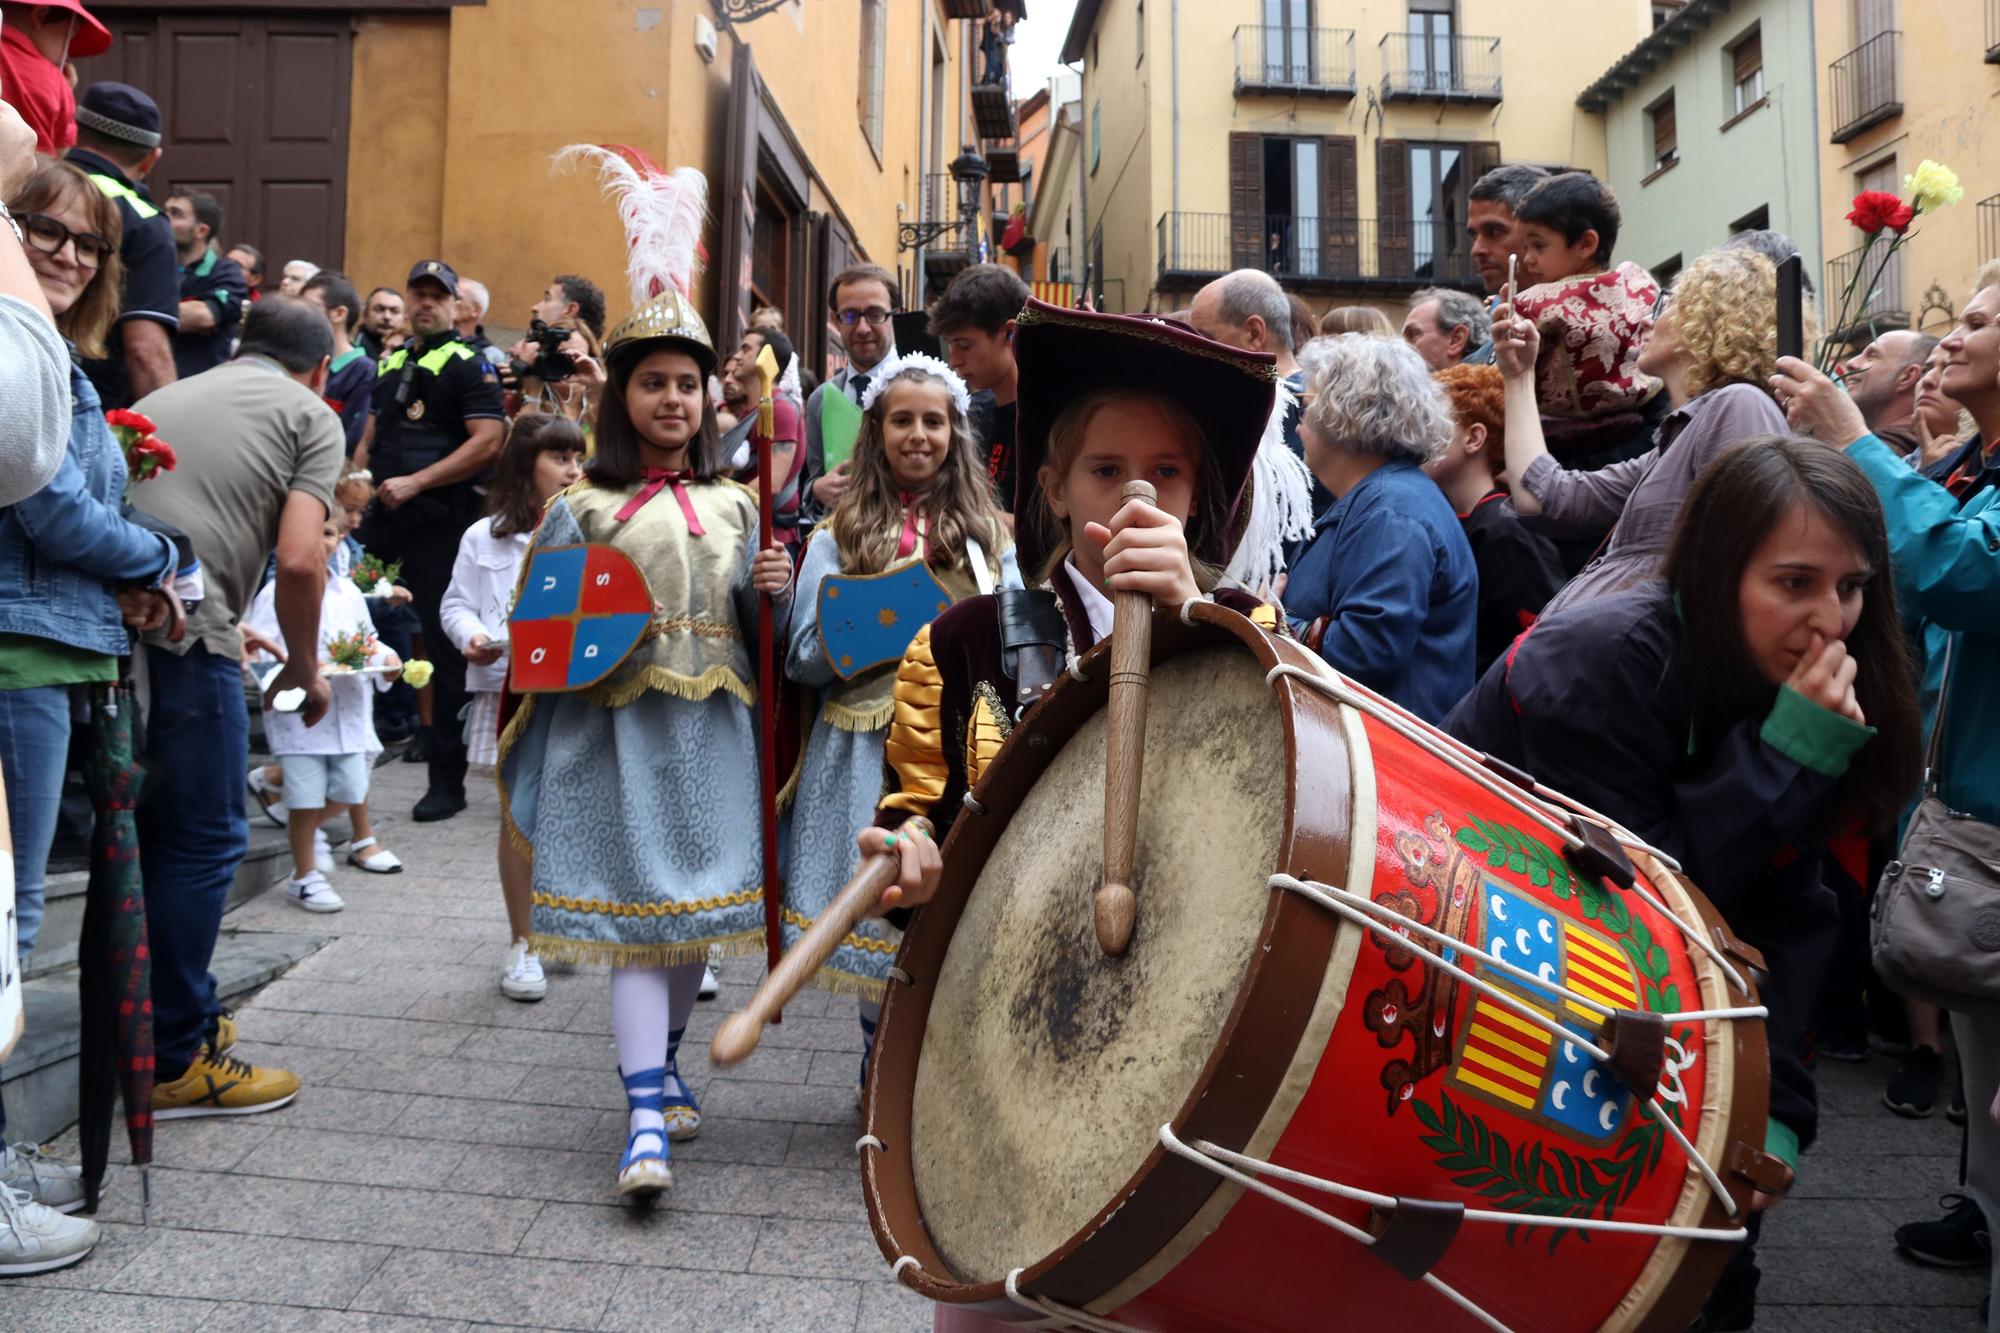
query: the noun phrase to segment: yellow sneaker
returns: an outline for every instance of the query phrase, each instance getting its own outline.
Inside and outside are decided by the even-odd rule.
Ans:
[[[213,1050],[220,1055],[228,1055],[238,1042],[238,1028],[232,1014],[226,1011],[217,1018],[217,1031],[212,1043]]]
[[[221,1055],[211,1047],[199,1051],[182,1078],[155,1086],[153,1102],[155,1120],[263,1113],[290,1104],[301,1088],[297,1077],[284,1070],[260,1069],[232,1056]]]

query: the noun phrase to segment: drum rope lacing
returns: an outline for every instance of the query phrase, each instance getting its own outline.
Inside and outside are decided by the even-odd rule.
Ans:
[[[1159,1141],[1170,1151],[1198,1164],[1207,1164],[1209,1159],[1250,1172],[1331,1194],[1348,1201],[1391,1210],[1399,1204],[1396,1197],[1306,1174],[1233,1152],[1203,1140],[1188,1145],[1173,1134],[1170,1124],[1161,1126]],[[1567,1229],[1647,1235],[1668,1238],[1738,1242],[1748,1238],[1747,1228],[1713,1228],[1571,1217],[1555,1222],[1498,1210],[1467,1208],[1461,1213],[1464,1220],[1513,1226],[1546,1225]]]
[[[1678,861],[1587,806],[1537,783],[1532,794],[1494,775],[1477,762],[1479,754],[1394,705],[1356,691],[1328,665],[1319,662],[1317,670],[1283,663],[1266,672],[1266,683],[1274,686],[1279,679],[1293,679],[1369,715],[1476,783],[1558,838],[1567,849],[1577,842],[1569,828],[1549,813],[1553,810],[1577,814],[1604,828],[1621,846],[1644,853],[1677,874],[1683,870]],[[1709,936],[1673,911],[1644,885],[1635,881],[1632,891],[1677,928],[1688,944],[1703,951],[1738,991],[1748,992],[1748,983]]]
[[[1339,888],[1280,874],[1270,877],[1270,886],[1295,892],[1364,927],[1382,939],[1388,947],[1408,950],[1460,979],[1475,990],[1605,1063],[1611,1055],[1585,1038],[1402,934],[1400,928],[1417,924],[1386,907]],[[1692,1168],[1699,1174],[1732,1218],[1740,1211],[1717,1170],[1697,1150],[1673,1117],[1660,1105],[1656,1090],[1642,1104],[1679,1145]],[[1451,948],[1490,962],[1500,962],[1473,946],[1454,943]],[[1399,926],[1391,927],[1370,914],[1384,911],[1395,918]],[[1538,984],[1560,991],[1565,988],[1538,980]],[[1357,909],[1356,904],[1365,904],[1366,911]]]

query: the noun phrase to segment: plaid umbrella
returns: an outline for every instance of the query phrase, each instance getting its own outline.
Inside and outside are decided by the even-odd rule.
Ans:
[[[79,1101],[79,1131],[87,1210],[96,1211],[107,1165],[113,1106],[121,1089],[133,1162],[141,1168],[142,1183],[152,1158],[154,1046],[149,954],[135,817],[144,771],[135,751],[135,698],[130,684],[92,686],[85,780],[95,812],[90,871],[79,955],[82,1018]]]

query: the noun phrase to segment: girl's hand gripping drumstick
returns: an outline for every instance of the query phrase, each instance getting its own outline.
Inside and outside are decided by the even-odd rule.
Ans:
[[[795,945],[778,960],[744,1008],[728,1017],[718,1029],[711,1045],[711,1063],[719,1068],[737,1064],[755,1049],[765,1026],[808,982],[855,926],[874,912],[886,890],[897,884],[902,862],[899,852],[892,848],[864,859],[853,876]],[[920,816],[904,822],[897,836],[935,837],[932,825]]]
[[[1152,599],[1144,592],[1118,592],[1115,597],[1114,632],[1112,636],[1104,826],[1104,878],[1094,897],[1094,920],[1098,942],[1105,955],[1118,958],[1128,950],[1136,919],[1136,899],[1132,883],[1139,800],[1141,794],[1151,649]],[[1151,504],[1157,496],[1151,484],[1137,479],[1124,486],[1120,501],[1139,499]]]

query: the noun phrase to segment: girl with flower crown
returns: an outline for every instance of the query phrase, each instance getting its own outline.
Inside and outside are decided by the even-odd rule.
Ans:
[[[968,425],[969,392],[959,376],[936,358],[908,353],[877,367],[862,401],[864,419],[848,486],[831,516],[813,532],[802,563],[785,668],[790,679],[816,692],[817,709],[795,788],[787,839],[785,933],[788,948],[832,900],[859,864],[853,830],[870,821],[882,788],[885,745],[894,709],[895,658],[850,675],[838,669],[822,632],[819,602],[828,577],[879,575],[921,562],[954,600],[1021,585],[1010,536],[979,461]],[[876,919],[856,927],[818,974],[818,985],[858,995],[866,1066],[886,972],[897,950],[895,929]],[[912,637],[923,625],[914,621],[895,627],[899,637]]]
[[[707,186],[700,172],[685,168],[669,175],[598,148],[567,150],[594,161],[619,200],[633,243],[634,310],[605,340],[607,382],[595,422],[595,451],[582,481],[551,501],[523,564],[544,549],[594,543],[614,545],[640,567],[655,598],[655,616],[636,650],[605,679],[578,692],[528,696],[508,722],[499,745],[504,832],[530,863],[533,952],[552,960],[610,964],[613,1029],[629,1108],[629,1132],[616,1181],[619,1196],[651,1196],[671,1186],[669,1142],[693,1138],[700,1128],[700,1107],[677,1069],[676,1052],[711,950],[754,952],[764,939],[753,657],[759,594],[786,597],[792,566],[781,548],[760,549],[757,501],[727,475],[716,417],[704,389],[717,355],[688,297]]]

